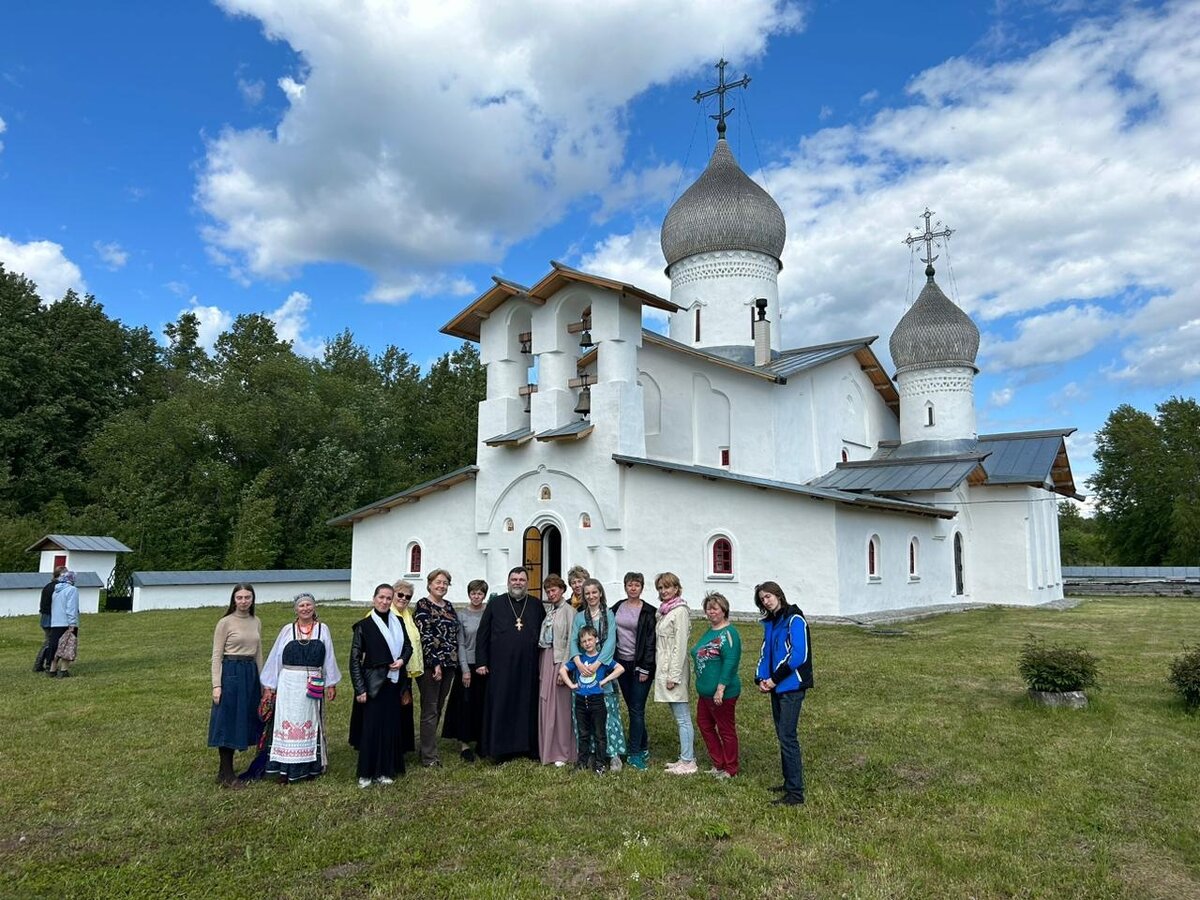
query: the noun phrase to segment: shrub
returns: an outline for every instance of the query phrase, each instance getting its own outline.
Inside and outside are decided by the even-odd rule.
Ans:
[[[1200,707],[1200,646],[1192,647],[1185,646],[1182,654],[1174,659],[1171,663],[1169,681],[1183,698],[1188,708],[1195,708]]]
[[[1046,692],[1061,692],[1080,691],[1097,685],[1098,659],[1082,648],[1047,644],[1031,635],[1021,651],[1019,662],[1019,672],[1031,690]]]

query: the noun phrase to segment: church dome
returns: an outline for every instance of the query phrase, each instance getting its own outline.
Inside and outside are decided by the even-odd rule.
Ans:
[[[926,269],[928,280],[915,302],[898,323],[890,339],[889,348],[898,374],[913,369],[936,367],[964,366],[974,368],[980,337],[979,330],[970,317],[948,298],[934,281],[932,267]]]
[[[779,260],[786,240],[786,226],[781,209],[766,191],[747,176],[738,165],[725,139],[720,137],[704,172],[671,207],[661,228],[661,246],[668,268],[680,260],[697,253],[725,250],[750,250],[760,252]]]

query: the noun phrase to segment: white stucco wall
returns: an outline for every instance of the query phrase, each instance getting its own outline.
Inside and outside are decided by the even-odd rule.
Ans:
[[[0,589],[0,617],[29,615],[38,617],[39,613],[41,587],[36,588]],[[94,614],[98,612],[100,588],[79,588],[81,614]]]
[[[1043,489],[1027,486],[985,486],[971,489],[968,496],[974,525],[968,544],[969,560],[974,571],[972,599],[986,603],[1031,605],[1062,599],[1063,593],[1057,522],[1057,495]]]
[[[174,609],[229,606],[234,581],[226,580],[218,583],[202,584],[133,586],[132,608],[134,612],[158,609]],[[303,591],[313,594],[318,603],[327,600],[344,600],[350,595],[350,583],[346,581],[315,582],[311,581],[254,582],[256,604],[279,602],[291,603],[296,595]]]
[[[475,482],[469,480],[380,514],[370,516],[354,524],[352,543],[352,575],[348,593],[352,600],[368,601],[376,585],[408,577],[413,582],[421,597],[427,573],[436,568],[446,568],[452,575],[451,600],[466,599],[466,583],[480,576],[479,555],[475,547],[473,523]],[[408,549],[412,541],[420,541],[422,549],[422,573],[410,578]]]
[[[837,515],[837,544],[840,597],[839,614],[851,616],[858,613],[962,602],[968,598],[955,596],[952,567],[951,520],[864,510],[840,506]],[[876,577],[868,574],[868,543],[873,534],[879,538]],[[917,541],[917,564],[915,577],[909,574],[909,544],[914,537]]]
[[[767,318],[772,324],[771,345],[773,350],[781,350],[778,287],[779,264],[769,255],[754,251],[729,250],[695,254],[677,262],[670,269],[671,286],[670,299],[684,309],[670,316],[670,337],[676,341],[699,348],[725,346],[754,346],[750,317],[756,298],[768,299]],[[695,311],[700,308],[700,341],[695,340]]]
[[[901,439],[906,443],[924,440],[954,440],[973,439],[977,437],[976,415],[973,390],[975,373],[971,367],[934,367],[905,372],[897,375],[896,381],[901,403],[900,420]],[[929,409],[933,412],[933,424],[928,424]]]

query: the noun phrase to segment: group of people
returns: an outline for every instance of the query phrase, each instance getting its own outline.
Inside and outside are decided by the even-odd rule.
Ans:
[[[70,664],[76,659],[79,618],[79,593],[75,584],[76,574],[65,566],[57,566],[53,571],[51,580],[42,588],[39,606],[40,623],[44,639],[33,666],[33,673],[46,673],[52,678],[70,677]]]
[[[390,783],[405,770],[405,753],[416,752],[423,766],[440,767],[439,737],[456,740],[465,762],[482,756],[498,762],[520,757],[602,773],[623,768],[648,769],[650,756],[645,710],[648,699],[667,704],[678,730],[678,755],[664,770],[679,777],[696,773],[691,697],[696,694],[696,720],[717,778],[731,778],[740,772],[736,706],[741,693],[741,641],[726,596],[712,591],[703,598],[704,633],[693,643],[691,614],[677,576],[667,571],[654,578],[659,607],[643,599],[644,576],[630,571],[624,578],[625,597],[609,606],[603,585],[580,567],[543,579],[541,601],[528,593],[528,572],[520,566],[508,572],[506,590],[489,597],[486,581],[470,581],[466,606],[447,600],[452,578],[444,568],[428,573],[425,596],[413,602],[414,586],[406,580],[375,587],[369,612],[352,627],[349,670],[354,695],[349,740],[358,752],[357,776],[360,787]],[[264,666],[252,585],[238,584],[214,635],[209,746],[220,749],[219,782],[231,787],[245,784],[233,771],[233,751],[258,746],[260,754],[248,773],[288,782],[319,776],[328,765],[324,704],[334,699],[341,677],[328,627],[319,621],[311,594],[296,597],[295,620],[280,631]],[[767,581],[755,587],[754,599],[765,634],[754,678],[759,692],[769,695],[784,776],[775,803],[791,805],[804,803],[803,767],[797,731],[801,705],[813,682],[808,622],[776,582]],[[419,729],[414,727],[413,694],[420,695]],[[628,732],[622,721],[621,699],[627,711]]]

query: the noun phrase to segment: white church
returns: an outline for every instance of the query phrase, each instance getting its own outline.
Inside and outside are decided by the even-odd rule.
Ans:
[[[874,335],[810,347],[782,347],[777,282],[787,228],[779,205],[735,162],[719,117],[718,140],[705,171],[671,207],[660,232],[671,298],[556,263],[533,287],[500,279],[443,327],[442,333],[478,343],[487,372],[487,395],[479,406],[476,463],[387,497],[331,521],[353,529],[352,597],[365,600],[375,584],[405,576],[420,585],[431,568],[447,568],[455,576],[452,596],[463,597],[468,579],[482,578],[499,591],[511,566],[525,564],[535,593],[544,577],[581,564],[605,584],[610,600],[623,596],[622,577],[629,569],[646,573],[649,597],[656,572],[674,571],[693,607],[709,589],[724,592],[735,610],[752,611],[754,584],[773,579],[809,614],[834,616],[960,603],[1037,605],[1063,597],[1056,500],[1076,494],[1064,440],[1074,429],[978,435],[973,390],[980,331],[935,283],[930,251],[926,285],[891,335],[892,378],[872,350]],[[669,338],[644,327],[646,307],[669,315]]]

